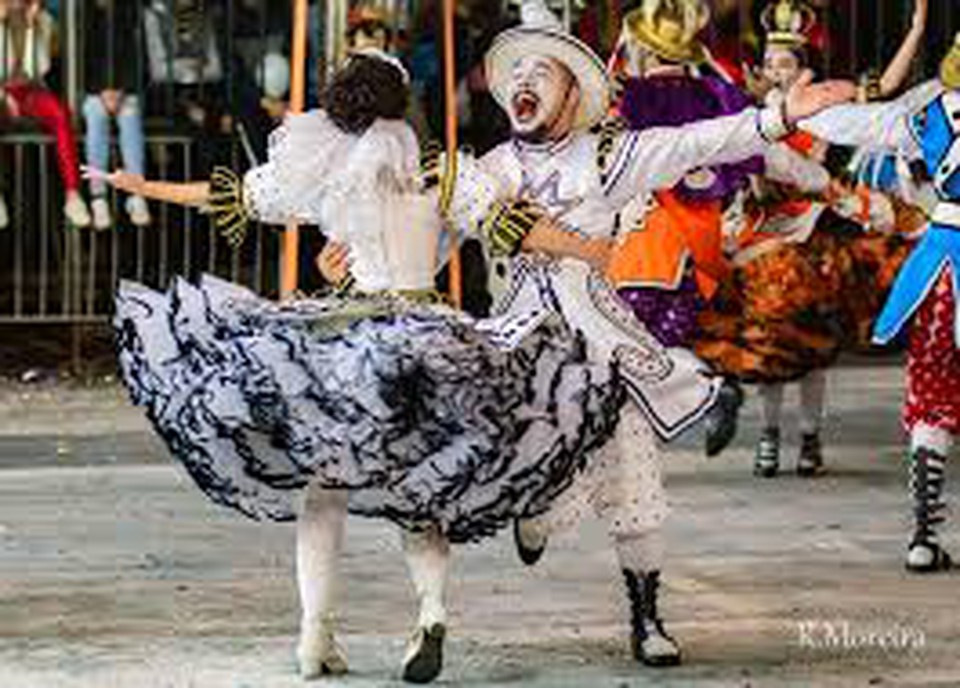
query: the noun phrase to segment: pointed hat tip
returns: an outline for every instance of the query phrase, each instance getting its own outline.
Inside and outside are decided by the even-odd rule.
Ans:
[[[523,27],[562,30],[562,24],[558,18],[549,8],[544,0],[523,0],[521,4],[521,20]]]

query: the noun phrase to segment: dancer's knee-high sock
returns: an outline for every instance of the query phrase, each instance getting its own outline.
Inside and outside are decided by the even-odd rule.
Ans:
[[[336,601],[338,590],[338,561],[342,546],[348,496],[344,492],[325,490],[312,484],[307,490],[303,511],[297,525],[297,575],[302,610],[300,647],[298,651],[302,673],[309,678],[325,673],[341,673],[346,671],[346,663],[334,640]]]
[[[443,660],[443,645],[446,624],[445,593],[449,563],[449,543],[436,527],[417,533],[405,532],[404,537],[404,547],[408,568],[420,606],[418,627],[407,649],[403,665],[403,678],[405,682],[421,684],[431,682],[442,672]]]
[[[803,435],[815,435],[819,433],[821,427],[827,387],[826,370],[814,370],[807,375],[800,381],[800,405],[801,409],[800,428]]]
[[[404,550],[411,579],[420,604],[419,625],[428,628],[436,624],[446,624],[445,598],[450,554],[449,542],[437,529],[431,528],[424,531],[415,533],[408,532],[404,533]]]
[[[778,430],[781,422],[781,413],[784,395],[784,385],[781,383],[770,383],[768,384],[763,384],[760,389],[763,402],[763,413],[764,429],[769,430]]]
[[[951,433],[945,430],[927,425],[919,424],[910,433],[911,451],[924,447],[933,451],[944,457],[948,456],[952,450],[954,443],[954,438]]]

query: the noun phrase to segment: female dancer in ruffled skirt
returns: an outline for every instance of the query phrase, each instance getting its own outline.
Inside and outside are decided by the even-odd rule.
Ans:
[[[292,117],[272,136],[269,161],[241,178],[219,169],[209,183],[167,184],[116,172],[108,177],[117,187],[149,197],[210,208],[216,224],[235,240],[249,219],[281,224],[292,219],[313,221],[350,250],[353,285],[325,298],[274,303],[217,278],[204,277],[197,286],[178,279],[166,295],[136,284],[121,285],[115,322],[124,381],[169,447],[208,497],[256,519],[299,520],[297,565],[303,611],[299,657],[304,676],[347,670],[333,637],[336,566],[346,512],[389,519],[404,528],[407,562],[421,605],[418,627],[403,665],[406,681],[430,682],[440,672],[446,619],[443,599],[450,543],[478,541],[516,519],[542,513],[573,479],[589,451],[612,436],[622,399],[613,370],[586,364],[582,342],[559,322],[473,321],[440,302],[433,291],[439,224],[435,201],[423,194],[419,180],[419,149],[412,131],[402,120],[409,86],[403,67],[384,55],[371,53],[353,57],[331,83],[323,110]]]

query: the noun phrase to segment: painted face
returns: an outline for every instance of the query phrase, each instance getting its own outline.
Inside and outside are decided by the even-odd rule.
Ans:
[[[780,90],[788,90],[796,81],[802,72],[803,67],[798,56],[788,48],[780,46],[768,46],[765,53],[763,71],[764,77]]]
[[[533,55],[522,58],[515,63],[508,92],[508,114],[514,135],[522,139],[539,141],[562,137],[570,130],[579,95],[576,81],[567,68],[556,60],[547,57]]]

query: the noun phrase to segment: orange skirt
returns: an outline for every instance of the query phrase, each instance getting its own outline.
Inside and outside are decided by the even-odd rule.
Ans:
[[[807,243],[782,246],[737,268],[721,285],[715,300],[699,317],[700,331],[695,353],[723,373],[747,381],[777,382],[800,378],[812,370],[829,366],[842,351],[868,347],[874,319],[878,314],[900,266],[909,254],[910,243],[898,235],[865,234],[860,226],[842,219],[827,210]]]

